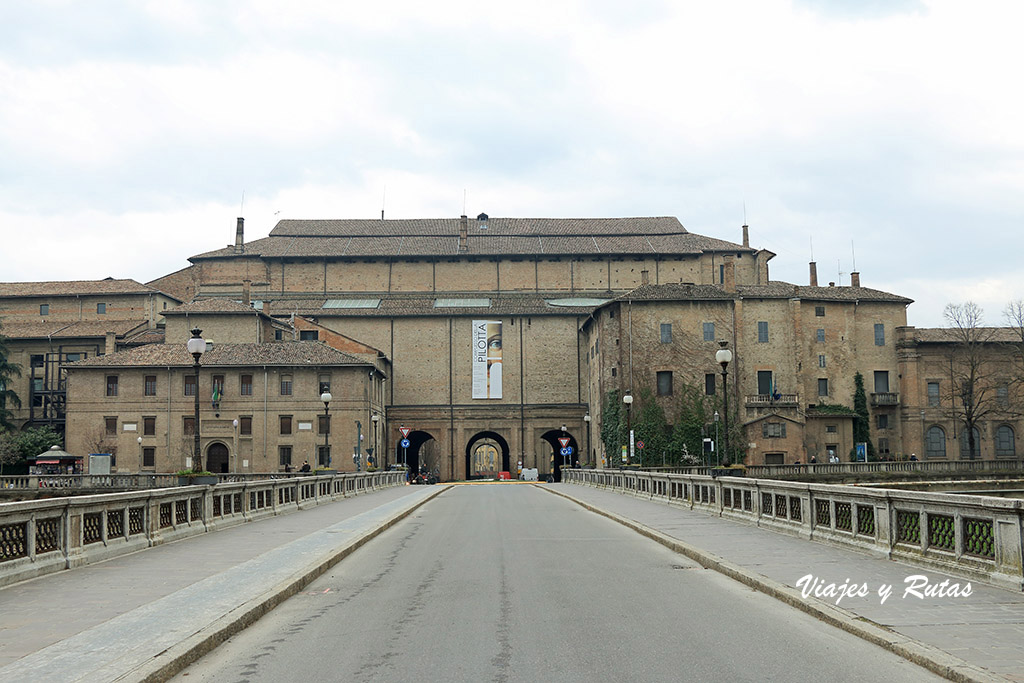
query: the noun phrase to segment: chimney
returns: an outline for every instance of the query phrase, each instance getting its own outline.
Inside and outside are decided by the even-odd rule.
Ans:
[[[726,258],[723,271],[723,287],[726,292],[736,292],[735,269],[735,264],[731,256]]]
[[[850,272],[851,280],[851,287],[860,287],[861,285],[860,280],[860,276],[859,272]]]
[[[809,265],[810,273],[810,286],[814,287],[818,286],[816,266],[816,262],[811,261]]]
[[[649,271],[645,269],[641,271],[641,285],[648,285],[650,282]]]
[[[742,246],[749,248],[749,227],[745,223],[742,227]]]
[[[237,220],[236,233],[234,250],[235,254],[244,252],[244,217],[238,217]]]
[[[104,351],[105,355],[109,355],[116,352],[116,333],[111,331],[107,331],[105,337],[105,347]]]
[[[468,218],[466,215],[462,215],[460,219],[460,227],[458,251],[462,253],[467,251],[468,225]]]
[[[244,279],[242,287],[242,302],[246,307],[251,305],[251,279]]]

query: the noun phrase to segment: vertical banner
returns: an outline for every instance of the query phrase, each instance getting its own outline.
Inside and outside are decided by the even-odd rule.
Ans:
[[[473,320],[473,381],[472,398],[477,399],[502,399],[502,321],[495,321]]]

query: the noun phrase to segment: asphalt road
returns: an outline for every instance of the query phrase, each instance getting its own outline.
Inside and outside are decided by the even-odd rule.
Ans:
[[[902,659],[758,593],[568,501],[530,486],[481,485],[454,487],[352,555],[299,594],[177,676],[176,681],[224,683],[274,681],[655,681],[917,681],[942,679]]]

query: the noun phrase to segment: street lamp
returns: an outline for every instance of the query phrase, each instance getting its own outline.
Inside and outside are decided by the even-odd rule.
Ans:
[[[715,357],[716,361],[721,365],[723,381],[724,434],[725,465],[729,465],[730,456],[729,445],[728,399],[727,380],[727,366],[732,361],[733,355],[728,346],[728,340],[719,341],[720,349],[716,352]]]
[[[633,398],[630,392],[628,391],[623,397],[623,402],[626,406],[627,420],[627,436],[628,440],[627,457],[627,465],[631,464],[633,453],[633,434],[631,426],[631,406],[633,402]]]
[[[374,413],[371,417],[371,421],[373,426],[373,433],[372,444],[373,452],[377,453],[377,461],[374,462],[380,461],[380,454],[377,449],[377,433],[380,417],[378,414]],[[386,470],[386,453],[385,455],[384,467]]]
[[[187,349],[194,359],[195,383],[194,408],[194,437],[193,472],[203,472],[202,464],[200,427],[199,375],[200,365],[200,356],[207,351],[207,342],[201,335],[201,330],[197,326],[191,330],[192,337],[187,341]]]
[[[720,416],[717,410],[714,413],[713,418],[715,426],[715,437],[714,448],[716,459],[720,458],[719,437],[719,422]],[[712,464],[709,461],[708,465]]]
[[[333,397],[329,391],[325,391],[321,394],[320,399],[324,405],[325,410],[324,429],[324,458],[320,458],[321,461],[326,457],[326,462],[321,463],[329,468],[330,464],[329,435],[330,431],[329,412],[329,405]]]
[[[589,453],[590,437],[590,427],[591,417],[588,413],[584,415],[583,419],[585,423],[585,440],[586,438],[585,447],[586,451],[583,462],[585,463],[589,463],[590,451]]]
[[[141,474],[144,463],[142,445],[143,439],[140,435],[138,438],[137,436],[137,441],[139,448],[139,473]]]

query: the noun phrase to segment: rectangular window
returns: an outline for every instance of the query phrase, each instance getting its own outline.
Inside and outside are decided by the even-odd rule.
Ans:
[[[940,405],[940,397],[939,388],[940,386],[938,382],[928,382],[927,386],[928,402],[929,406],[935,407]]]
[[[279,465],[282,467],[291,465],[292,461],[292,446],[279,446]]]
[[[824,354],[819,354],[818,359],[818,364],[819,368],[825,368],[826,366],[826,358]]]
[[[106,314],[106,303],[97,303],[96,306],[96,310],[97,314]]]
[[[67,363],[76,362],[82,359],[83,354],[79,352],[73,353],[67,353],[65,358]]]
[[[248,436],[252,435],[252,416],[243,416],[239,418],[239,431],[240,435]]]
[[[706,395],[711,396],[716,395],[716,378],[715,374],[711,373],[705,373],[705,391]]]
[[[876,417],[876,428],[880,430],[888,428],[888,420],[889,416],[886,414],[877,414]]]
[[[816,331],[816,340],[819,342],[825,342],[825,330],[822,328],[818,328]]]
[[[760,321],[757,323],[758,329],[758,343],[768,343],[769,339],[768,328],[768,322],[764,321]]]
[[[183,433],[186,435],[195,435],[195,418],[191,416],[183,417]]]
[[[757,384],[758,394],[764,396],[770,396],[773,392],[773,373],[769,370],[757,371]]]
[[[143,447],[143,467],[151,468],[155,467],[155,447]]]
[[[659,396],[668,396],[672,395],[672,371],[657,371],[657,390]]]
[[[105,430],[105,434],[110,435],[117,435],[117,417],[104,417]]]
[[[292,375],[288,374],[282,374],[280,380],[280,395],[292,395]]]
[[[39,308],[39,312],[40,316],[44,316],[49,315],[49,304],[40,304]]]
[[[318,447],[318,458],[317,462],[318,466],[323,467],[327,467],[330,463],[330,447],[322,445]]]
[[[996,393],[997,405],[1001,408],[1007,408],[1009,405],[1009,394],[1007,385],[999,385],[996,389]]]
[[[195,396],[197,392],[197,377],[194,375],[187,375],[183,378],[184,382],[184,396]]]
[[[672,325],[669,323],[662,323],[660,326],[660,336],[662,344],[668,344],[672,343]]]
[[[874,342],[876,346],[885,346],[885,335],[884,324],[874,324]]]
[[[879,454],[890,454],[889,438],[879,438],[877,444]]]
[[[156,436],[156,417],[143,417],[143,434],[147,436]]]
[[[322,394],[326,392],[330,392],[331,386],[331,374],[320,374],[318,377],[319,390],[319,394]]]
[[[826,425],[826,433],[837,433],[837,425]]]
[[[724,265],[719,265],[719,284],[724,284]]]
[[[889,385],[889,375],[888,371],[874,371],[874,393],[889,393],[890,390]]]
[[[283,331],[281,330],[275,330],[275,341],[282,341],[283,339]]]
[[[250,374],[244,374],[240,376],[240,395],[245,396],[249,396],[253,395],[253,376]]]
[[[786,427],[785,423],[766,422],[768,421],[762,423],[762,433],[764,438],[786,438]]]
[[[715,341],[715,322],[704,322],[702,328],[703,326],[703,341]]]
[[[279,417],[280,429],[280,434],[284,435],[288,435],[292,434],[292,416],[288,415],[283,415]]]
[[[144,396],[155,396],[157,392],[157,387],[156,385],[157,379],[155,375],[146,375],[144,378]]]
[[[617,368],[613,367],[611,369],[611,375],[612,377],[616,377],[617,375]]]
[[[829,395],[828,386],[828,378],[819,378],[817,382],[818,386],[818,397],[826,397]]]
[[[30,357],[30,366],[33,368],[43,368],[45,361],[45,356],[42,354],[32,354]]]
[[[823,306],[815,306],[815,316],[820,317],[824,317],[825,315],[825,307]]]
[[[318,330],[301,330],[299,334],[299,340],[305,341],[318,340]]]
[[[110,397],[114,397],[118,396],[118,375],[110,375],[106,377],[106,396]]]
[[[318,433],[321,435],[330,434],[330,415],[318,415]]]

